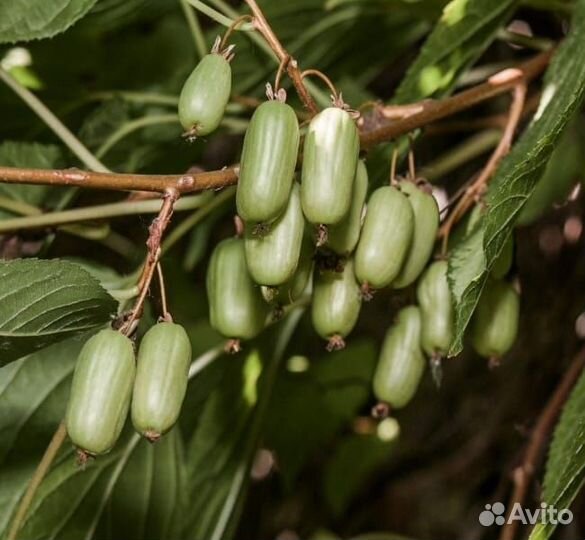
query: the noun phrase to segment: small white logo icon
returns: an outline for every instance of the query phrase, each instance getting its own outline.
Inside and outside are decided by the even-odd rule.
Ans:
[[[495,502],[493,505],[489,504],[485,504],[485,510],[480,513],[479,517],[479,521],[481,525],[486,526],[490,526],[494,524],[501,526],[505,523],[505,516],[504,518],[505,506],[500,502]]]

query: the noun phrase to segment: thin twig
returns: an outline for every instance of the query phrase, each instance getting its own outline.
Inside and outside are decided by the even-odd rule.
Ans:
[[[179,196],[178,192],[171,190],[167,190],[163,196],[163,203],[158,214],[149,227],[149,236],[146,243],[148,249],[148,253],[138,285],[140,292],[135,304],[120,330],[124,335],[132,335],[141,316],[148,292],[161,255],[161,244],[164,233],[170,222],[173,212],[173,207]]]
[[[175,190],[182,194],[206,190],[213,190],[236,184],[238,169],[234,167],[209,172],[162,175],[149,175],[84,171],[79,169],[73,168],[61,170],[39,169],[28,169],[8,167],[0,167],[0,182],[23,184],[32,184],[62,186],[72,186],[84,188],[113,190],[118,191],[145,191],[163,193],[167,190]]]
[[[168,310],[166,290],[164,277],[161,265],[159,261],[156,266],[159,285],[161,302],[162,320],[168,322],[172,322],[172,317]]]
[[[65,423],[61,422],[53,436],[27,487],[25,494],[21,500],[17,510],[8,535],[7,540],[16,540],[32,501],[39,487],[50,468],[58,452],[66,438],[67,434]]]
[[[585,346],[577,354],[559,384],[542,411],[532,432],[521,464],[513,472],[514,489],[508,507],[511,511],[515,503],[522,504],[527,494],[528,489],[539,463],[552,430],[563,406],[585,366]],[[500,535],[500,540],[513,540],[518,526],[518,520],[506,521]]]
[[[544,52],[510,70],[505,70],[489,78],[486,82],[442,100],[427,100],[408,106],[412,109],[412,114],[397,120],[386,122],[382,125],[362,132],[360,137],[362,148],[366,149],[379,143],[393,139],[456,113],[467,109],[484,101],[511,91],[521,81],[527,83],[539,75],[549,63],[552,52]]]
[[[499,143],[487,163],[478,177],[466,191],[446,220],[439,232],[439,236],[443,238],[442,253],[446,253],[449,236],[450,232],[454,226],[474,203],[477,198],[483,193],[487,184],[492,177],[503,157],[508,153],[513,141],[514,135],[519,122],[522,116],[526,93],[526,83],[522,79],[514,86],[512,103],[510,107],[507,124]],[[516,78],[514,74],[510,73],[512,78]]]
[[[286,70],[305,108],[313,115],[318,112],[318,108],[314,100],[303,83],[298,63],[294,58],[290,56],[277,37],[268,23],[262,11],[255,0],[245,0],[246,4],[248,5],[254,16],[254,23],[257,29],[264,38],[277,57],[280,62],[286,61]]]

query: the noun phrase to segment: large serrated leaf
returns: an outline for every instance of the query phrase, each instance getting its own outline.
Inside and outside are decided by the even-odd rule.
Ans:
[[[554,506],[558,510],[567,509],[577,495],[585,480],[585,418],[583,414],[585,407],[585,372],[580,378],[566,403],[556,428],[547,461],[542,500],[550,506]],[[549,522],[545,524],[538,523],[532,531],[529,540],[548,540],[557,526]]]
[[[487,193],[487,211],[476,234],[481,235],[483,256],[473,251],[480,249],[475,235],[457,247],[449,259],[449,278],[455,303],[456,332],[450,355],[456,354],[461,351],[463,334],[475,308],[489,271],[509,236],[523,206],[535,187],[563,131],[582,102],[585,95],[585,64],[580,60],[585,52],[585,0],[576,3],[571,31],[555,55],[545,76],[543,92],[539,108],[531,124],[498,169]]]
[[[452,0],[445,8],[433,31],[427,39],[419,55],[406,74],[397,91],[393,101],[397,103],[408,103],[431,97],[436,98],[444,96],[452,89],[460,74],[473,63],[491,42],[500,26],[507,21],[517,0]]]
[[[234,537],[241,512],[252,462],[264,425],[273,385],[283,354],[303,311],[299,309],[290,314],[264,341],[260,349],[250,349],[244,357],[228,358],[224,357],[216,362],[223,362],[223,377],[205,403],[198,426],[188,448],[188,468],[190,507],[185,537],[194,540],[229,540]]]
[[[70,262],[55,260],[29,260],[0,261],[0,366],[4,365],[34,351],[76,334],[84,332],[102,325],[108,321],[116,309],[116,302],[101,286],[97,280],[79,266]]]
[[[93,7],[97,0],[11,0],[0,3],[0,43],[6,43],[31,40],[51,37],[66,30],[83,16]]]

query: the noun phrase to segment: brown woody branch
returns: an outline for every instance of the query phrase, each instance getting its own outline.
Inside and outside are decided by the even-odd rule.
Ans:
[[[8,183],[65,186],[75,186],[85,188],[125,191],[145,191],[163,193],[171,188],[181,194],[218,189],[237,183],[238,167],[225,168],[221,170],[191,174],[171,175],[150,175],[90,172],[77,169],[53,170],[0,167],[0,182]],[[443,100],[428,100],[405,107],[400,106],[403,115],[405,111],[408,116],[395,120],[386,120],[381,125],[362,130],[360,134],[362,148],[367,149],[377,144],[388,141],[469,108],[479,103],[510,91],[521,81],[528,82],[536,77],[544,70],[550,59],[552,53],[548,52],[538,55],[515,68],[515,76],[502,77],[505,72],[492,76],[487,82]],[[269,42],[276,50],[278,54],[287,54],[274,36]],[[304,90],[298,69],[290,60],[286,71],[298,72],[299,82]],[[268,36],[273,36],[272,31],[261,23],[261,27]],[[257,7],[254,0],[247,0],[251,8]]]
[[[312,116],[318,112],[318,108],[315,102],[305,86],[302,79],[298,63],[286,50],[281,43],[268,23],[262,11],[255,0],[245,0],[254,16],[254,24],[260,33],[274,52],[280,62],[285,68],[304,106]]]
[[[531,435],[521,464],[513,472],[514,489],[508,507],[511,510],[515,503],[522,504],[527,494],[528,489],[539,463],[552,430],[563,406],[585,366],[585,346],[577,354],[563,378],[541,413]],[[513,540],[518,526],[518,520],[511,521],[507,520],[500,534],[500,540]]]
[[[439,234],[443,239],[442,253],[445,254],[447,250],[447,245],[450,232],[454,226],[484,192],[487,184],[494,174],[503,157],[508,153],[511,147],[516,129],[521,118],[524,106],[526,93],[526,84],[524,79],[519,79],[513,89],[513,99],[510,108],[506,125],[502,136],[498,145],[478,177],[465,192],[441,228]]]

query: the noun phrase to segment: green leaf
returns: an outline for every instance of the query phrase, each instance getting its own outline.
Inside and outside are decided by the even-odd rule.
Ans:
[[[342,427],[353,418],[360,408],[366,404],[370,394],[371,379],[376,361],[375,349],[371,341],[357,341],[349,344],[347,348],[335,354],[330,354],[314,360],[307,371],[299,373],[283,372],[277,381],[267,423],[266,434],[267,445],[274,450],[279,464],[280,473],[286,487],[291,490],[299,473],[306,462],[329,443]],[[294,422],[283,424],[285,418],[294,418]]]
[[[302,313],[300,309],[293,312],[269,334],[264,336],[261,349],[255,349],[248,343],[248,353],[237,357],[222,357],[214,362],[223,364],[223,377],[206,401],[197,427],[188,449],[189,509],[189,520],[186,537],[196,540],[228,540],[233,538],[241,511],[251,466],[264,425],[275,379],[282,356]]]
[[[44,450],[65,413],[65,405],[69,390],[70,376],[73,370],[77,356],[87,336],[76,336],[12,363],[0,369],[0,410],[4,412],[0,416],[0,539],[9,527],[10,519]]]
[[[585,408],[585,372],[578,381],[565,405],[555,430],[546,465],[542,498],[549,506],[553,506],[558,510],[568,508],[579,492],[585,480],[585,419],[583,415]],[[546,540],[550,538],[557,525],[537,523],[528,540]]]
[[[364,486],[372,474],[385,462],[390,458],[393,442],[380,439],[377,435],[360,435],[354,434],[342,440],[326,465],[324,476],[324,491],[326,499],[333,512],[337,516],[343,515],[352,500]]]
[[[116,309],[116,302],[90,274],[77,265],[69,262],[56,260],[28,260],[0,261],[0,367],[25,355],[71,336],[104,325],[111,317]]]
[[[0,43],[7,43],[52,37],[66,30],[83,16],[96,4],[97,0],[12,0],[8,2],[0,2]]]
[[[436,98],[442,97],[451,91],[460,74],[472,64],[492,41],[497,31],[507,20],[516,4],[516,0],[452,0],[445,8],[433,31],[427,39],[418,56],[407,72],[394,97],[393,101],[397,103],[408,103],[431,97]]]
[[[454,250],[449,260],[449,277],[455,304],[456,331],[450,354],[454,355],[461,351],[463,335],[474,310],[490,269],[500,253],[512,230],[522,208],[532,192],[565,128],[582,102],[585,95],[585,64],[579,60],[585,52],[585,1],[581,0],[576,6],[571,31],[555,55],[545,75],[543,92],[540,105],[532,122],[498,169],[490,185],[487,196],[487,211],[476,232]],[[479,246],[478,238],[481,238],[482,247]]]
[[[123,538],[130,540],[143,540],[146,535],[155,538],[176,538],[181,524],[183,491],[180,437],[177,430],[173,430],[156,444],[152,445],[135,434],[126,436],[111,453],[100,457],[84,468],[78,466],[73,455],[69,453],[48,475],[40,486],[19,536],[28,540],[96,538],[103,540]],[[55,508],[61,508],[62,512],[55,512]]]

